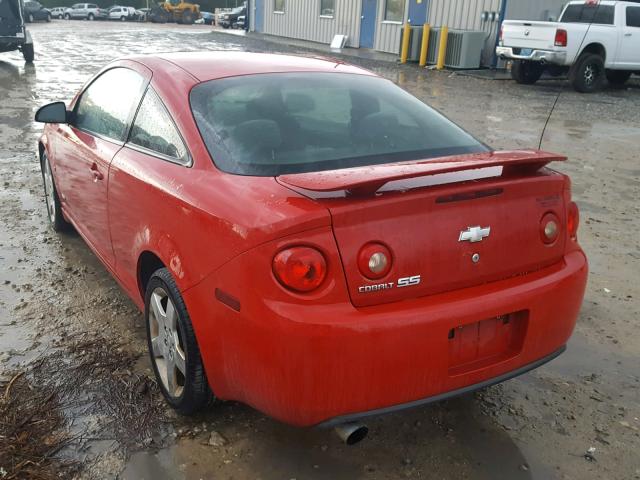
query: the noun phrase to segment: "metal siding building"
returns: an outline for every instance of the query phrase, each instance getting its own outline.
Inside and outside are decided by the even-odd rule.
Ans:
[[[486,32],[486,38],[481,61],[482,65],[490,65],[493,61],[496,39],[499,32],[499,19],[502,0],[432,0],[430,4],[428,22],[433,26],[439,27],[445,25],[450,29],[482,31]],[[491,19],[482,20],[484,11],[492,15]]]
[[[335,12],[333,16],[320,16],[320,0],[285,0],[284,12],[274,12],[275,1],[271,0],[263,0],[264,10],[263,33],[280,36],[305,40],[328,44],[336,34],[343,34],[348,35],[347,46],[354,47],[359,47],[361,0],[336,0]],[[262,3],[257,1],[256,5]]]
[[[505,15],[505,19],[522,20],[545,21],[551,20],[556,21],[559,17],[561,12],[568,0],[538,0],[534,1],[512,0],[508,0]]]
[[[335,34],[348,35],[347,47],[368,47],[379,51],[398,54],[400,50],[400,42],[403,22],[408,22],[414,25],[420,25],[426,21],[433,27],[447,26],[451,29],[482,31],[487,34],[482,54],[482,66],[495,66],[495,49],[502,19],[548,20],[557,18],[567,0],[405,0],[402,22],[384,21],[387,0],[335,0],[335,12],[333,16],[320,16],[320,0],[284,0],[284,12],[274,12],[275,0],[250,0],[250,29],[267,34],[329,44]]]

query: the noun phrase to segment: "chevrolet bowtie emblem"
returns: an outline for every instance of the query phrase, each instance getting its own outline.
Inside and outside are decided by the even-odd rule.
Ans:
[[[466,230],[460,232],[459,242],[468,241],[472,243],[480,242],[485,238],[490,237],[491,228],[489,227],[481,228],[479,225],[474,227],[470,227]]]

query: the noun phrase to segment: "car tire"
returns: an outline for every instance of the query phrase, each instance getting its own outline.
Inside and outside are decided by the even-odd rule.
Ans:
[[[126,17],[125,16],[121,16],[120,19],[122,22],[126,21]]]
[[[34,23],[34,16],[32,14],[28,14],[27,21],[30,23]]]
[[[229,24],[224,24],[222,25],[224,29],[229,29]]]
[[[71,224],[64,218],[57,190],[51,169],[50,162],[45,151],[41,156],[41,168],[45,198],[47,209],[47,214],[50,224],[54,231],[59,232],[70,230]]]
[[[593,93],[602,89],[606,77],[604,61],[600,55],[591,53],[583,53],[575,64],[570,76],[571,82],[575,90],[581,93]]]
[[[51,15],[49,15],[51,14],[47,15],[46,20],[47,23],[51,22]]]
[[[162,267],[152,275],[148,283],[145,294],[145,308],[144,312],[147,335],[148,349],[152,365],[159,387],[169,405],[182,415],[191,415],[201,410],[213,401],[214,397],[209,387],[192,324],[184,302],[176,283],[168,269]]]
[[[64,17],[66,20],[70,20],[71,18],[70,14],[65,14]]]
[[[628,81],[631,76],[632,72],[628,71],[614,70],[606,70],[606,76],[608,81],[610,85],[617,86],[622,86]]]
[[[95,19],[94,15],[90,13],[87,18],[87,20],[92,21]]]
[[[22,51],[23,57],[26,62],[31,63],[34,61],[35,54],[34,51],[34,47],[33,43],[26,43],[22,45]]]
[[[513,80],[520,84],[531,85],[536,83],[541,77],[544,70],[544,66],[538,62],[534,62],[522,60],[515,60],[512,65],[511,74]]]
[[[65,17],[61,14],[59,14],[57,18],[61,20],[62,19]]]

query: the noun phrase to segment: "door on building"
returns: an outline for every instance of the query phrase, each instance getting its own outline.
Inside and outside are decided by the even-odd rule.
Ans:
[[[414,25],[422,25],[427,22],[427,6],[428,0],[410,0],[409,5],[408,18],[408,22]]]
[[[264,0],[254,0],[253,4],[254,6],[254,25],[255,31],[259,32],[263,32],[264,13],[265,7]]]
[[[359,46],[362,48],[373,48],[374,44],[375,29],[376,25],[377,7],[378,0],[362,0],[361,24],[360,31],[360,39]]]

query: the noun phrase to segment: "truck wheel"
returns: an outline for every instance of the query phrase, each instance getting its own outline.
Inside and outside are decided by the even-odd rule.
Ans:
[[[609,83],[614,86],[622,86],[628,81],[631,76],[632,72],[628,71],[614,70],[606,70],[606,76]]]
[[[602,89],[605,77],[604,59],[599,54],[585,53],[579,58],[572,71],[571,77],[571,82],[575,90],[582,93],[593,93]]]
[[[534,62],[522,60],[515,60],[512,66],[511,73],[512,77],[517,83],[529,85],[535,84],[541,77],[544,70],[544,66],[538,62]]]
[[[24,43],[22,47],[22,51],[24,59],[26,62],[31,63],[34,61],[34,47],[33,43]]]
[[[161,390],[168,403],[182,415],[191,415],[202,409],[213,400],[213,396],[209,388],[202,360],[189,314],[178,287],[168,269],[162,267],[153,274],[146,288],[144,313],[147,332],[148,347],[154,372]]]

